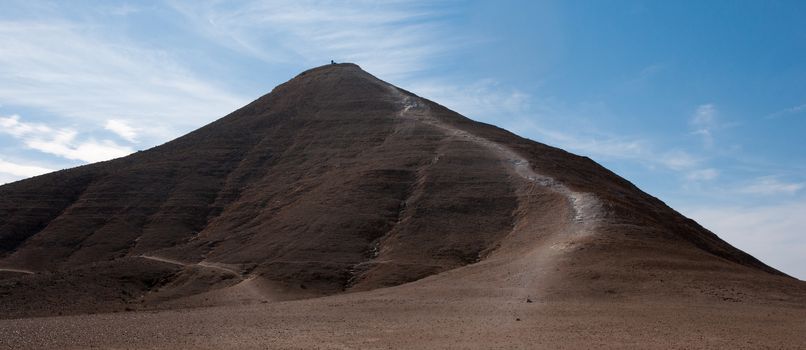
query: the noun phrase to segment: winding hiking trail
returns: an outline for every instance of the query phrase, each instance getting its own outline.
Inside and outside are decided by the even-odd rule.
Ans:
[[[157,261],[170,264],[188,267],[191,266],[197,266],[222,271],[226,273],[233,274],[242,278],[243,279],[244,277],[240,271],[224,266],[221,264],[207,262],[203,261],[196,263],[187,263],[172,259],[144,254],[139,256],[142,258]]]
[[[31,274],[35,274],[36,272],[30,270],[15,268],[0,268],[0,272],[9,272],[16,273]]]
[[[139,255],[142,258],[184,267],[200,267],[236,276],[238,280],[234,283],[198,294],[189,295],[184,301],[180,300],[176,305],[187,307],[209,306],[208,300],[212,300],[212,304],[225,305],[263,303],[271,301],[278,301],[296,299],[293,295],[287,294],[281,285],[263,278],[259,274],[247,273],[220,263],[214,263],[202,261],[197,263],[188,263],[168,258],[150,255]]]
[[[390,85],[390,87],[402,106],[399,116],[403,118],[408,118],[434,126],[442,130],[448,136],[461,138],[475,143],[488,149],[498,156],[505,162],[511,165],[515,173],[528,182],[547,188],[566,197],[574,210],[573,221],[577,223],[593,224],[604,217],[599,199],[593,194],[573,191],[566,186],[552,178],[535,172],[530,165],[529,161],[510,149],[494,142],[459,129],[438,120],[429,114],[429,107],[418,98],[404,93]],[[588,228],[593,230],[593,226]]]
[[[388,87],[401,107],[397,117],[430,125],[442,131],[446,136],[472,142],[488,150],[499,158],[521,181],[516,184],[521,210],[530,213],[530,197],[548,192],[561,196],[567,202],[570,213],[567,217],[554,217],[547,223],[545,218],[523,217],[518,218],[510,234],[511,240],[506,248],[498,248],[508,253],[498,254],[504,258],[497,258],[494,251],[491,261],[481,261],[482,264],[491,263],[498,266],[500,274],[509,276],[501,287],[500,292],[502,296],[516,300],[539,299],[548,280],[552,279],[558,259],[568,250],[573,249],[580,239],[594,235],[600,223],[606,220],[607,214],[601,201],[593,194],[574,191],[552,177],[535,172],[527,159],[505,146],[457,128],[439,120],[431,114],[429,106],[418,97],[407,94],[390,85]],[[512,304],[508,308],[514,316],[520,313],[518,304]],[[473,269],[473,264],[452,272],[463,274],[466,269]],[[530,241],[536,244],[523,244]]]

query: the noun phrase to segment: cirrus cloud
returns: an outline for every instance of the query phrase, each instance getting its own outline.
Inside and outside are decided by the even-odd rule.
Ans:
[[[135,143],[137,142],[138,130],[127,123],[127,122],[119,120],[108,120],[105,125],[104,128],[116,134],[122,138],[130,142]]]
[[[87,138],[79,140],[77,131],[70,128],[53,128],[44,124],[23,122],[17,114],[7,117],[0,116],[0,133],[4,133],[22,141],[24,145],[28,148],[72,160],[78,160],[86,162],[96,162],[124,156],[134,152],[130,147],[120,145],[111,140],[97,140],[93,138]]]

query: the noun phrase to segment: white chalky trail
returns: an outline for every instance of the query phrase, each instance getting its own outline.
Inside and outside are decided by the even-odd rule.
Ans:
[[[437,120],[428,114],[428,107],[417,98],[405,94],[395,88],[390,86],[396,96],[400,99],[402,106],[399,116],[403,118],[412,118],[437,127],[444,130],[446,134],[463,138],[483,146],[496,152],[504,158],[506,162],[512,165],[516,174],[528,181],[550,189],[565,196],[574,210],[573,222],[583,224],[593,224],[604,217],[600,200],[593,194],[573,191],[561,183],[550,177],[534,172],[528,161],[510,149],[499,144],[448,125]]]

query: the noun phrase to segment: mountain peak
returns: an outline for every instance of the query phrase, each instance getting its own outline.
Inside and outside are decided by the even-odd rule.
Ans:
[[[331,74],[336,74],[343,77],[353,76],[354,77],[362,77],[371,76],[368,72],[364,71],[359,65],[352,63],[331,63],[306,70],[300,73],[291,80],[292,81],[299,79],[319,79]]]
[[[766,299],[785,289],[794,300],[802,297],[802,285],[732,246],[593,161],[466,118],[439,105],[385,83],[350,62],[309,69],[259,99],[225,117],[165,145],[115,160],[54,173],[0,187],[0,264],[7,273],[31,272],[18,285],[0,285],[5,315],[43,315],[57,308],[66,312],[110,311],[132,302],[151,308],[175,303],[196,306],[206,303],[198,296],[218,290],[241,291],[245,287],[271,290],[274,300],[297,299],[398,286],[399,290],[446,290],[472,284],[483,294],[503,288],[518,298],[540,295],[546,298],[598,298],[611,289],[628,298],[664,295],[671,291],[684,298],[710,298],[692,290],[717,290],[727,282],[754,298]],[[55,302],[30,303],[32,294]],[[76,283],[87,287],[85,292],[72,288]]]

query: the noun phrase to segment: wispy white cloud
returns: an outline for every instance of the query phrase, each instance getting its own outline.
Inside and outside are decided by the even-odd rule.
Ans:
[[[553,128],[538,121],[543,120],[552,120],[567,119],[564,115],[569,113],[554,105],[553,101],[539,101],[525,92],[505,86],[494,79],[481,79],[477,81],[462,85],[439,81],[429,80],[411,83],[405,87],[419,95],[438,102],[455,111],[476,120],[501,126],[527,137],[533,137],[542,142],[588,155],[600,157],[637,160],[644,159],[659,159],[651,156],[652,152],[649,143],[642,139],[618,137],[599,133],[595,135],[577,130],[577,132],[568,132],[560,128]]]
[[[651,153],[649,146],[644,140],[634,139],[627,139],[609,136],[573,134],[555,130],[544,129],[538,128],[536,131],[545,138],[545,141],[559,147],[576,151],[588,155],[608,158],[631,159],[638,160],[648,158],[648,154]]]
[[[14,178],[9,177],[7,180],[31,177],[47,173],[54,171],[54,170],[49,168],[33,165],[20,164],[13,162],[7,161],[1,158],[0,159],[0,173],[10,175]],[[1,185],[4,181],[0,180]]]
[[[26,147],[42,152],[73,160],[78,160],[88,162],[96,162],[124,156],[133,152],[131,148],[120,145],[111,140],[97,140],[90,138],[79,140],[77,131],[70,128],[53,128],[43,124],[21,122],[19,116],[14,115],[9,117],[0,117],[0,133],[7,134],[22,141]]]
[[[774,195],[794,195],[806,186],[804,183],[796,183],[783,181],[774,176],[767,176],[763,177],[757,178],[746,184],[738,188],[735,192],[748,194],[769,196]]]
[[[690,124],[693,129],[692,133],[696,134],[701,136],[704,144],[708,147],[712,146],[714,141],[712,133],[718,125],[717,120],[717,114],[718,112],[714,104],[704,104],[697,107],[691,119]]]
[[[61,133],[50,139],[36,139],[26,140],[26,144],[31,148],[47,153],[74,160],[80,160],[86,162],[97,162],[125,156],[133,152],[131,148],[119,145],[113,141],[109,140],[100,140],[91,139],[80,141],[76,141],[76,133]]]
[[[126,121],[116,120],[108,120],[105,125],[104,128],[116,134],[122,138],[132,143],[136,143],[138,134],[137,129],[129,125]]]
[[[125,4],[114,5],[108,10],[108,14],[109,13],[116,16],[126,16],[137,13],[141,12],[142,8],[134,5],[130,3],[123,3]]]
[[[670,169],[678,171],[688,170],[696,166],[703,161],[687,152],[680,150],[673,150],[657,155],[650,155],[660,163]]]
[[[768,119],[773,119],[777,118],[801,113],[806,111],[806,104],[799,105],[783,109],[776,112],[770,114],[765,117]]]
[[[804,252],[806,252],[806,240],[803,239],[804,227],[806,227],[806,201],[796,201],[769,205],[753,206],[718,206],[681,208],[683,213],[695,220],[738,248],[783,271],[801,279],[806,279],[806,264],[804,264]]]
[[[648,141],[641,139],[627,138],[615,136],[606,136],[583,134],[575,136],[566,133],[544,130],[539,133],[547,137],[547,141],[563,148],[598,158],[617,160],[625,160],[638,163],[650,168],[659,168],[666,169],[681,173],[687,180],[704,179],[708,177],[713,178],[717,172],[713,169],[707,169],[701,170],[695,169],[705,161],[701,158],[693,155],[689,152],[677,149],[665,151],[659,149]]]
[[[386,2],[383,6],[371,1],[358,1],[336,2],[316,0],[288,0],[267,2],[261,1],[220,2],[210,1],[188,3],[174,2],[174,7],[194,24],[195,29],[222,45],[269,62],[304,62],[308,65],[325,62],[332,58],[337,60],[357,62],[369,71],[389,79],[401,78],[428,68],[433,58],[460,44],[458,38],[445,34],[439,21],[440,12],[433,3],[422,1],[398,1]]]
[[[40,124],[32,124],[20,122],[20,115],[12,115],[7,117],[0,116],[0,132],[2,132],[17,138],[20,138],[26,135],[36,133],[47,133],[51,131],[50,127]]]
[[[157,46],[135,42],[124,36],[107,37],[108,23],[84,16],[82,22],[70,21],[53,6],[48,6],[41,16],[15,20],[0,20],[0,103],[15,108],[31,109],[49,118],[48,124],[23,122],[19,116],[3,117],[1,134],[12,136],[27,148],[69,159],[90,162],[122,156],[133,151],[126,143],[157,144],[223,115],[246,103],[248,99],[235,95],[189,70],[168,51],[159,50]],[[444,53],[458,41],[442,34],[441,12],[428,2],[393,2],[380,6],[372,2],[358,1],[338,4],[326,1],[281,1],[270,3],[252,1],[224,4],[211,1],[190,5],[173,2],[173,8],[179,10],[191,27],[217,42],[268,61],[311,65],[331,58],[359,62],[367,69],[386,78],[403,77],[429,68],[433,58]],[[99,8],[104,16],[129,16],[144,11],[140,6],[122,5]],[[124,144],[109,139],[87,136],[87,130],[100,130],[99,126],[119,136]]]
[[[624,82],[622,86],[627,87],[638,88],[642,88],[667,69],[667,64],[660,62],[658,62],[644,67],[637,72],[632,78],[628,79]]]
[[[482,79],[462,86],[439,81],[427,80],[409,84],[406,88],[422,96],[436,101],[462,114],[477,120],[498,125],[528,137],[534,137],[540,141],[581,154],[603,159],[625,160],[639,163],[649,167],[660,167],[679,172],[684,179],[691,181],[711,180],[718,176],[718,170],[710,168],[701,169],[706,159],[681,149],[664,150],[643,138],[609,134],[599,130],[593,131],[572,126],[566,121],[585,119],[568,110],[555,101],[545,99],[541,100],[519,90],[507,87],[492,79]],[[714,106],[706,105],[699,112],[698,125],[709,126],[716,124]]]
[[[632,137],[609,133],[598,128],[585,128],[571,125],[585,119],[580,113],[586,113],[572,110],[551,99],[538,99],[522,91],[505,86],[492,79],[483,79],[463,86],[445,82],[429,80],[410,84],[406,88],[424,97],[435,100],[460,113],[480,121],[499,125],[527,137],[533,137],[540,141],[574,152],[606,160],[620,160],[638,163],[650,168],[662,168],[680,173],[681,179],[688,181],[708,181],[718,177],[719,170],[707,166],[707,157],[696,155],[687,150],[676,148],[666,150],[643,137]],[[691,123],[710,133],[710,129],[719,127],[716,117],[716,108],[710,104],[699,106]],[[647,68],[650,72],[660,68]]]
[[[133,44],[121,38],[107,39],[91,24],[78,24],[54,19],[47,21],[0,21],[0,104],[32,108],[75,123],[88,123],[96,125],[110,119],[137,120],[142,133],[161,137],[166,134],[178,136],[178,130],[186,130],[225,114],[248,101],[219,88],[214,84],[199,78],[179,64],[166,52]]]
[[[494,79],[486,78],[462,85],[440,81],[425,79],[418,81],[412,81],[405,85],[407,89],[421,96],[437,102],[462,114],[478,120],[489,122],[506,117],[519,117],[531,112],[533,97],[517,89],[502,86],[502,84]]]
[[[719,171],[715,169],[711,168],[704,169],[700,169],[689,171],[685,176],[687,180],[692,181],[710,181],[716,179],[719,175]]]

